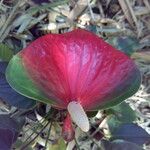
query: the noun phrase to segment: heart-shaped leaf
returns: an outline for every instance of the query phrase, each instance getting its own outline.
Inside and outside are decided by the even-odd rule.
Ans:
[[[144,129],[139,126],[135,124],[131,123],[132,124],[124,124],[122,125],[116,130],[112,133],[113,137],[113,139],[121,139],[131,142],[135,143],[139,145],[143,145],[145,143],[150,142],[150,136]]]
[[[14,135],[14,134],[11,130],[7,129],[1,129],[0,127],[0,149],[3,150],[11,150],[11,147],[13,143]]]
[[[6,82],[5,72],[6,68],[8,64],[9,63],[4,62],[0,62],[0,98],[7,103],[13,106],[23,109],[28,109],[32,107],[36,104],[36,102],[32,100],[21,95],[11,88],[7,81]]]
[[[125,36],[121,36],[123,37],[113,37],[108,39],[107,42],[109,43],[118,49],[124,52],[125,53],[130,56],[136,51],[139,49],[140,45],[137,39],[133,37]]]
[[[104,140],[102,140],[102,145],[105,150],[142,150],[142,147],[139,146],[134,143],[128,142],[129,141],[119,140],[115,140],[111,142]]]
[[[19,120],[21,119],[20,118],[16,119],[12,118],[11,119],[9,115],[0,115],[0,149],[5,150],[10,150],[13,143],[15,142],[20,131],[20,130],[24,124],[24,119]]]

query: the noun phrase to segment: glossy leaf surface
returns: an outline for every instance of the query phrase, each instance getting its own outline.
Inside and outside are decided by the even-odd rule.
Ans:
[[[113,138],[116,139],[121,139],[131,142],[135,143],[139,145],[143,145],[145,143],[150,142],[150,136],[144,129],[137,125],[132,123],[133,124],[125,124],[120,126],[113,134]]]
[[[118,121],[120,121],[120,123],[131,123],[136,120],[136,115],[135,111],[133,111],[129,105],[130,104],[125,103],[127,102],[122,102],[122,103],[110,108],[111,109],[106,110],[106,112],[115,116]]]
[[[123,53],[117,50],[108,44],[97,36],[87,31],[78,29],[64,34],[50,34],[43,36],[31,43],[28,47],[24,49],[13,58],[10,62],[7,71],[7,79],[12,87],[22,94],[31,98],[51,104],[56,107],[66,109],[69,102],[74,101],[78,101],[82,105],[85,110],[95,110],[110,107],[119,103],[134,94],[138,90],[140,83],[141,78],[139,71],[133,61],[127,56]]]
[[[28,109],[32,107],[36,104],[36,102],[28,98],[21,95],[13,89],[11,87],[6,80],[5,73],[6,68],[8,64],[9,63],[4,62],[0,62],[0,98],[7,103],[18,108],[23,109]]]

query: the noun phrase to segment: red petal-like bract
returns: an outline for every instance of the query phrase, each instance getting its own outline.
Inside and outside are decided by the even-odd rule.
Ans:
[[[39,38],[33,42],[26,48],[19,53],[19,57],[20,57],[29,75],[37,86],[46,94],[48,98],[56,102],[56,107],[61,108],[66,108],[69,102],[74,101],[78,101],[82,105],[85,110],[93,110],[106,103],[114,102],[117,97],[117,101],[119,97],[125,99],[122,95],[129,90],[135,82],[135,78],[138,76],[137,72],[137,68],[133,61],[127,56],[123,53],[117,50],[100,38],[92,33],[81,29],[78,29],[64,34],[49,34]],[[128,97],[132,95],[129,93]]]

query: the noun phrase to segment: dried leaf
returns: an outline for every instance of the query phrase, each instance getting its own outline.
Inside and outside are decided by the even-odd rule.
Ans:
[[[123,11],[126,18],[130,24],[133,28],[135,27],[134,25],[135,23],[137,30],[138,28],[138,26],[137,19],[132,8],[130,3],[129,0],[127,0],[121,1],[123,0],[118,0],[119,3]]]
[[[70,21],[74,21],[85,9],[88,5],[88,1],[86,0],[79,0],[76,4],[75,6],[70,13],[68,17],[68,18]]]

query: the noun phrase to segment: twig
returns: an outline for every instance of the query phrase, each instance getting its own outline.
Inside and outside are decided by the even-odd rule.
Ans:
[[[96,146],[100,149],[98,150],[102,150],[102,149],[98,144],[93,138],[92,136],[85,132],[85,133],[91,141],[95,144],[96,144]]]
[[[81,150],[79,145],[76,139],[77,138],[74,139],[77,149],[77,150]]]
[[[129,0],[123,0],[125,1],[119,0],[118,1],[121,7],[123,12],[124,12],[125,17],[133,28],[135,28],[136,25],[136,30],[138,34],[138,37],[140,37],[141,33],[141,29],[139,28],[138,21],[132,8],[131,4]],[[134,25],[135,23],[135,27]]]
[[[1,0],[0,3],[0,7],[2,5],[4,0]]]
[[[143,0],[143,2],[148,9],[150,13],[150,2],[149,4],[148,0]]]
[[[103,9],[100,1],[97,1],[99,10],[100,12],[101,18],[104,18],[105,17]]]
[[[89,8],[92,20],[95,21],[94,15],[90,4],[90,0],[86,0],[88,1],[88,8]]]
[[[40,123],[43,124],[46,120],[47,118],[51,119],[50,118],[52,119],[53,118],[49,117],[49,114],[52,112],[50,111],[44,116],[44,120],[42,121],[43,118],[37,122],[43,121]],[[33,131],[24,142],[27,142],[29,140],[27,139],[31,139],[30,138],[35,132],[36,131]],[[39,124],[35,124],[37,125],[34,125],[31,129],[31,130],[37,126]],[[31,128],[29,128],[25,131],[24,130],[25,133]],[[37,128],[38,130],[39,125]],[[36,134],[37,134],[38,133],[36,133]]]
[[[24,142],[25,144],[32,136],[33,134],[34,136],[35,131],[33,129],[33,131],[27,138]],[[42,123],[43,123],[47,120],[43,120]],[[30,128],[25,131],[26,133]],[[37,136],[38,135],[40,134],[36,132]],[[31,129],[32,130],[35,126]],[[37,128],[38,130],[38,127]]]
[[[3,37],[4,35],[7,36],[4,34],[9,25],[14,18],[14,17],[16,13],[16,11],[22,2],[22,0],[18,0],[17,4],[16,4],[10,14],[3,27],[0,31],[0,42],[2,42],[4,38]],[[8,30],[7,33],[9,33]],[[10,28],[9,29],[10,31]]]
[[[47,138],[46,137],[45,149],[46,150],[48,142],[48,141],[50,134],[52,126],[52,123],[54,122],[51,122],[50,126],[49,126]]]
[[[79,0],[76,4],[74,8],[73,8],[69,14],[68,19],[70,20],[67,20],[71,23],[73,23],[73,21],[79,17],[83,11],[87,8],[88,4],[87,0]]]
[[[20,148],[20,150],[25,150],[25,148],[33,142],[43,131],[47,126],[49,123],[48,121],[46,124],[36,136],[30,141]]]

